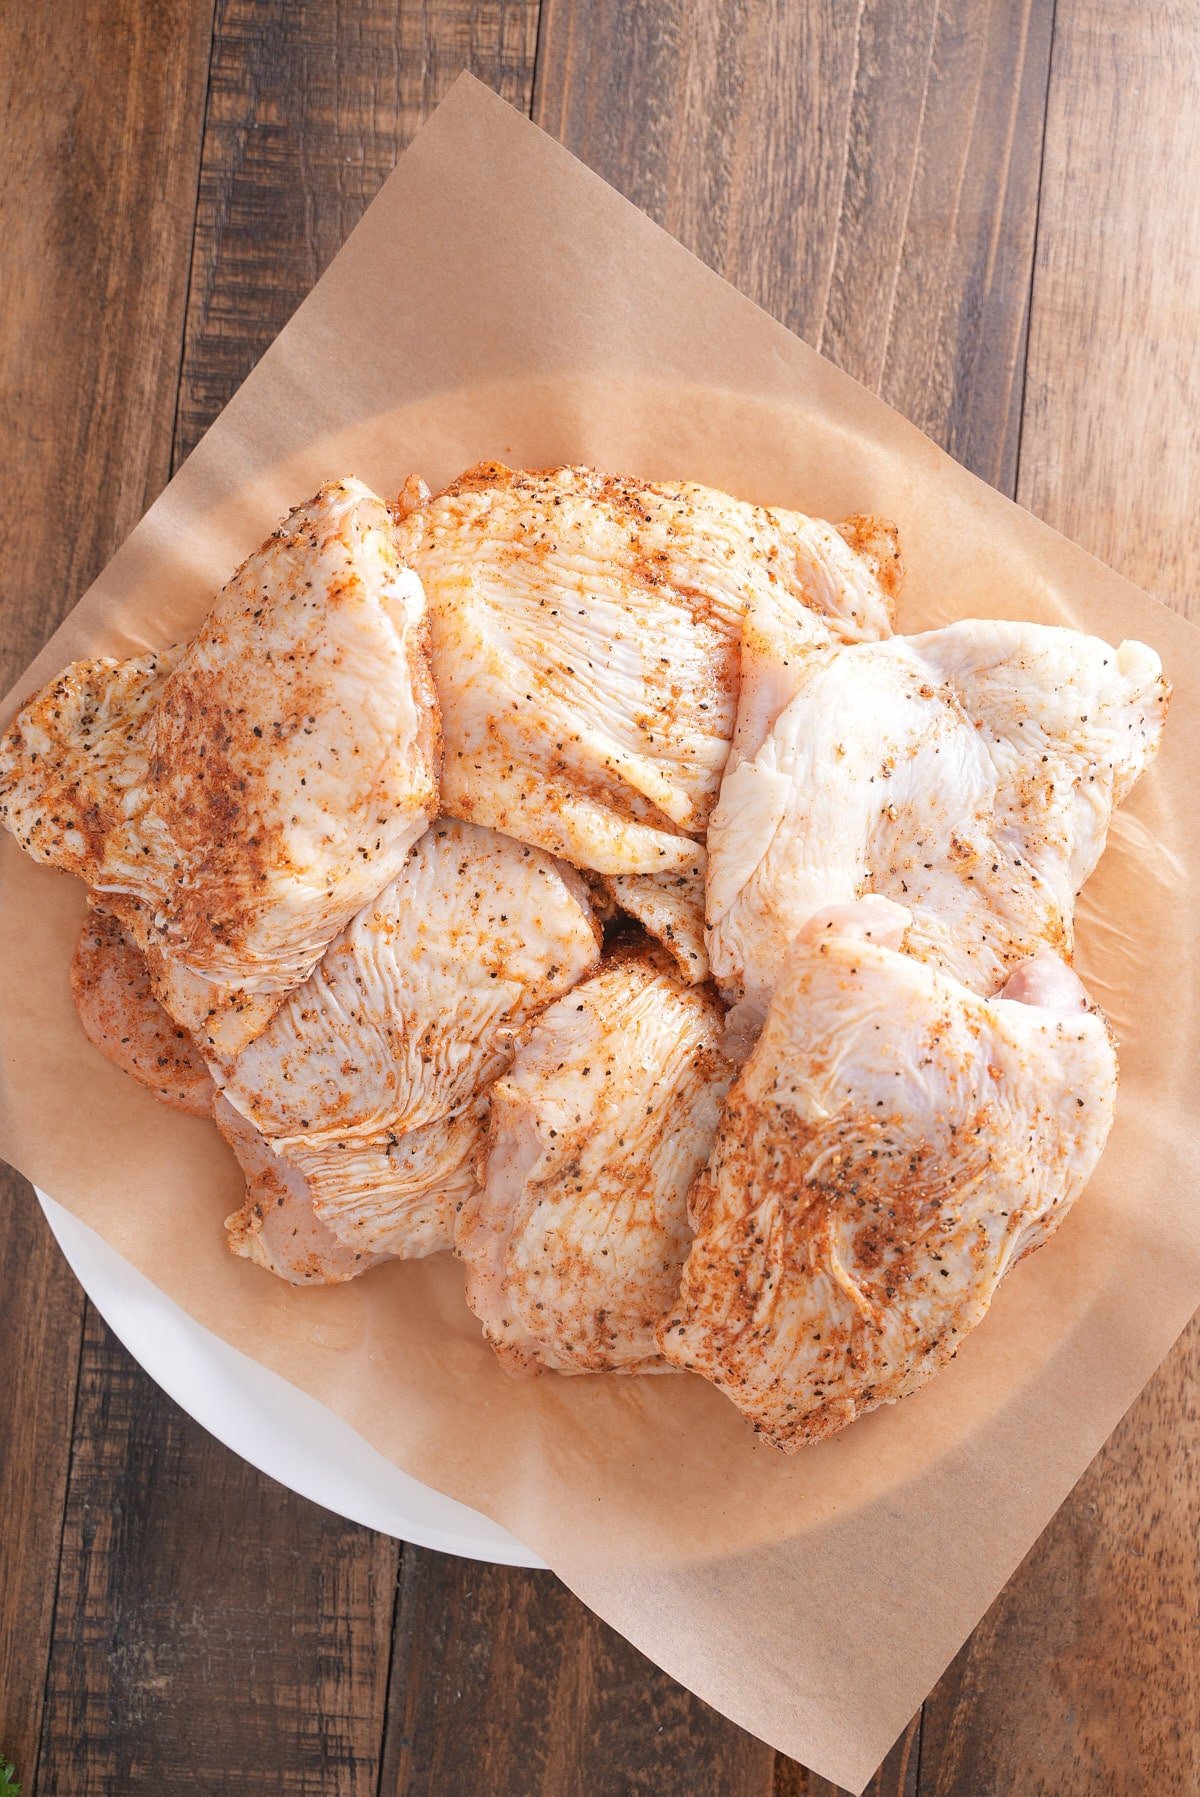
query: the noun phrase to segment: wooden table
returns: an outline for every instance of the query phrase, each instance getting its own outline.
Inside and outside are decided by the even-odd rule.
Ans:
[[[469,66],[777,316],[900,408],[977,472],[1184,610],[1200,582],[1200,10],[1182,0],[650,0],[311,0],[13,0],[0,8],[0,457],[6,478],[0,652],[13,677],[77,598],[311,286],[450,80]],[[830,1788],[703,1707],[581,1608],[550,1576],[471,1565],[370,1535],[279,1489],[213,1443],[133,1366],[75,1287],[23,1182],[9,1176],[0,1211],[0,1739],[30,1793],[381,1793],[798,1797]],[[1200,1792],[1200,1337],[1194,1328],[1171,1356],[890,1754],[872,1790],[893,1794]]]

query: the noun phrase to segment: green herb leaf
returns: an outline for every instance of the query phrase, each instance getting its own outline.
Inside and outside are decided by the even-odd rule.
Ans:
[[[4,1755],[0,1753],[0,1797],[21,1797],[21,1791],[20,1786],[16,1779],[16,1768]]]

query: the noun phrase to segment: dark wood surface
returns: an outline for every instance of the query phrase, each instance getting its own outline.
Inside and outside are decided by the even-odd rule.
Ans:
[[[896,405],[971,467],[1184,609],[1200,584],[1197,309],[1200,305],[1200,15],[1189,5],[1113,0],[648,0],[46,0],[0,8],[0,457],[21,501],[6,509],[0,580],[0,675],[16,673],[80,593],[318,276],[420,123],[461,68],[469,66],[759,302]],[[0,1741],[31,1793],[379,1793],[825,1797],[833,1790],[705,1708],[582,1608],[550,1576],[464,1563],[375,1537],[288,1494],[216,1445],[141,1374],[80,1296],[22,1182],[8,1175],[0,1202]],[[1200,1334],[1189,1332],[892,1751],[871,1788],[882,1796],[1200,1791]]]

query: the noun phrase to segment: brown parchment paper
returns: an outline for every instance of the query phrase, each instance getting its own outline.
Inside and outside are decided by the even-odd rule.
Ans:
[[[220,1222],[239,1197],[236,1167],[211,1125],[165,1111],[89,1047],[71,1009],[67,969],[84,902],[77,883],[37,867],[0,837],[0,1150],[209,1328],[330,1406],[410,1474],[490,1514],[535,1549],[579,1596],[676,1677],[741,1724],[824,1775],[857,1791],[1200,1303],[1196,1156],[1197,958],[1192,928],[1200,854],[1191,782],[1200,744],[1200,637],[1180,619],[963,471],[903,419],[757,310],[515,112],[464,76],[413,144],[327,274],[32,668],[3,711],[78,654],[163,644],[193,631],[219,585],[287,509],[328,477],[353,471],[387,494],[414,468],[435,486],[483,456],[532,466],[579,460],[651,477],[685,476],[826,516],[877,510],[899,521],[909,570],[900,628],[917,629],[971,613],[1067,622],[1109,637],[1140,636],[1158,649],[1177,689],[1162,757],[1116,820],[1107,856],[1081,902],[1080,967],[1120,1036],[1122,1084],[1117,1124],[1097,1177],[1054,1242],[1016,1271],[954,1365],[921,1393],[791,1460],[757,1444],[728,1403],[692,1378],[507,1381],[480,1340],[451,1258],[384,1267],[349,1287],[296,1293],[225,1252]]]

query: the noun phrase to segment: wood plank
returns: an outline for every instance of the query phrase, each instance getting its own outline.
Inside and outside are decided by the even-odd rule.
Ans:
[[[379,1791],[404,1794],[488,1792],[488,1797],[553,1797],[578,1792],[594,1797],[640,1792],[666,1796],[719,1791],[722,1797],[767,1797],[771,1789],[770,1758],[752,1737],[715,1717],[716,1727],[697,1726],[704,1707],[575,1600],[553,1576],[406,1550],[402,1571],[388,1727]]]
[[[0,1311],[0,1363],[6,1374],[0,1394],[0,1724],[0,1750],[28,1777],[36,1762],[58,1566],[82,1324],[83,1296],[50,1233],[27,1183],[7,1169],[0,1171],[0,1251],[4,1296]]]
[[[886,329],[875,352],[880,373],[876,382],[865,357],[856,372],[965,465],[1011,497],[1015,489],[1027,322],[1054,0],[943,0],[933,31],[917,146]],[[859,245],[869,241],[874,228],[868,219],[859,234]],[[860,310],[870,290],[857,285]],[[861,131],[870,142],[873,122],[865,120]],[[826,353],[839,356],[827,331]]]
[[[697,4],[674,0],[631,10],[612,0],[579,8],[566,0],[544,0],[534,118],[734,284],[905,413],[973,470],[1013,492],[1052,16],[1051,1],[873,0],[838,8]],[[922,1726],[915,1717],[871,1784],[876,1797],[913,1797]],[[776,1793],[826,1797],[834,1788],[779,1757],[774,1770]],[[724,1752],[730,1726],[696,1703],[691,1728]],[[663,1791],[688,1790],[682,1777],[654,1785]]]
[[[0,9],[0,113],[6,149],[0,218],[4,234],[0,320],[0,422],[7,472],[19,471],[25,503],[6,517],[0,647],[20,667],[67,612],[166,480],[170,453],[171,399],[177,382],[211,22],[211,7],[182,0],[60,0],[59,5]]]
[[[89,1308],[38,1787],[44,1797],[112,1793],[151,1797],[196,1787],[273,1797],[295,1792],[373,1793],[396,1559],[394,1544],[329,1515],[261,1477],[218,1445],[149,1382]]]
[[[1200,19],[1193,8],[1080,0],[1057,14],[1018,487],[1021,501],[1185,613],[1195,616],[1200,560],[1193,525],[1200,503],[1200,355],[1194,325],[1200,294]],[[1200,1782],[1200,1327],[1194,1323],[1127,1416],[927,1704],[920,1789],[950,1797],[991,1789],[1078,1797],[1098,1791],[1197,1791]]]
[[[1196,324],[1200,290],[1200,14],[1188,3],[1122,4],[1120,0],[1077,0],[1057,13],[1021,458],[1020,501],[1188,616],[1200,616],[1200,543],[1189,526],[1200,512],[1200,368]]]
[[[566,0],[545,0],[534,118],[745,293],[903,411],[974,470],[1009,492],[1012,488],[1050,35],[1051,0],[865,0],[843,7],[690,4],[672,0],[630,11],[615,0],[578,8]]]
[[[188,306],[186,367],[177,426],[177,452],[189,451],[328,264],[420,125],[464,67],[521,109],[529,110],[537,32],[537,0],[440,0],[434,5],[406,6],[363,0],[348,9],[318,0],[220,0],[197,219],[197,251]]]
[[[1200,1327],[1194,1324],[1084,1476],[926,1703],[920,1781],[921,1797],[975,1797],[982,1791],[1030,1793],[1032,1797],[1092,1797],[1097,1791],[1192,1793],[1200,1789],[1200,1653],[1197,1646],[1200,1585]]]
[[[64,0],[54,7],[0,8],[0,106],[5,152],[0,208],[0,466],[19,478],[26,503],[8,508],[0,580],[0,690],[17,677],[162,484],[168,468],[171,406],[177,380],[211,13],[188,0],[163,0],[151,10],[135,0]],[[0,1749],[14,1760],[30,1791],[37,1754],[57,1576],[84,1301],[23,1180],[0,1172],[0,1251],[5,1296],[0,1314],[0,1585]]]
[[[93,1316],[89,1321],[43,1739],[41,1789],[156,1793],[205,1785],[246,1792],[375,1792],[399,1551],[395,1543],[345,1524],[277,1487],[203,1434],[149,1383]],[[311,285],[365,207],[424,113],[468,60],[485,79],[512,87],[523,44],[528,54],[524,93],[528,98],[536,20],[530,8],[448,5],[417,11],[392,6],[251,5],[232,0],[217,10],[186,330],[174,434],[176,461],[186,452]]]

